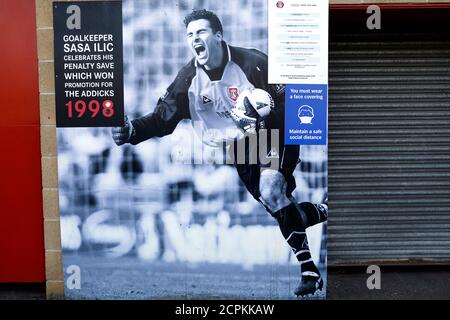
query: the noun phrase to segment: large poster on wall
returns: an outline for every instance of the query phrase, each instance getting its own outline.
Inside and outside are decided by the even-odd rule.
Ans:
[[[132,1],[53,2],[55,41],[55,77],[57,120],[59,196],[66,299],[324,299],[326,290],[327,150],[326,132],[327,120],[327,57],[327,46],[328,6],[328,1],[206,0]],[[278,43],[269,45],[269,33],[274,33]],[[276,21],[268,27],[269,13]],[[308,74],[308,81],[304,81],[300,74]],[[272,55],[275,64],[275,68],[269,65]],[[288,134],[298,138],[287,139]]]

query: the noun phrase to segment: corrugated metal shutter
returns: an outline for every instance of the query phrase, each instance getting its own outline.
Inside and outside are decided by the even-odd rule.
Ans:
[[[328,251],[329,265],[363,264],[373,262],[386,264],[415,262],[450,263],[450,41],[413,41],[413,37],[404,42],[381,39],[372,42],[348,41],[349,37],[343,36],[330,44],[329,140],[329,181],[330,207]]]

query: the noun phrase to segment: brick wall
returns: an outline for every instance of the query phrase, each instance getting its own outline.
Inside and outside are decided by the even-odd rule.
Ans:
[[[54,73],[53,34],[52,0],[36,0],[36,14],[39,72],[40,123],[42,165],[42,183],[45,243],[46,277],[47,298],[52,299],[64,297],[64,291],[60,229],[58,194],[57,153],[56,136]]]

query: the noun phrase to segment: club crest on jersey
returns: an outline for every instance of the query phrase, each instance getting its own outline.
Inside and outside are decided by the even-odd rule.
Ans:
[[[212,100],[206,96],[202,96],[202,102],[203,104],[207,104],[212,102]]]
[[[229,87],[228,90],[228,95],[231,100],[236,101],[237,101],[239,95],[238,88],[236,87]]]

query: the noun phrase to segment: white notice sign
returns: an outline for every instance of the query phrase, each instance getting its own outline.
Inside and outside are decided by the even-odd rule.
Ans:
[[[268,31],[269,83],[276,84],[326,84],[328,80],[328,12],[329,0],[268,0]]]

